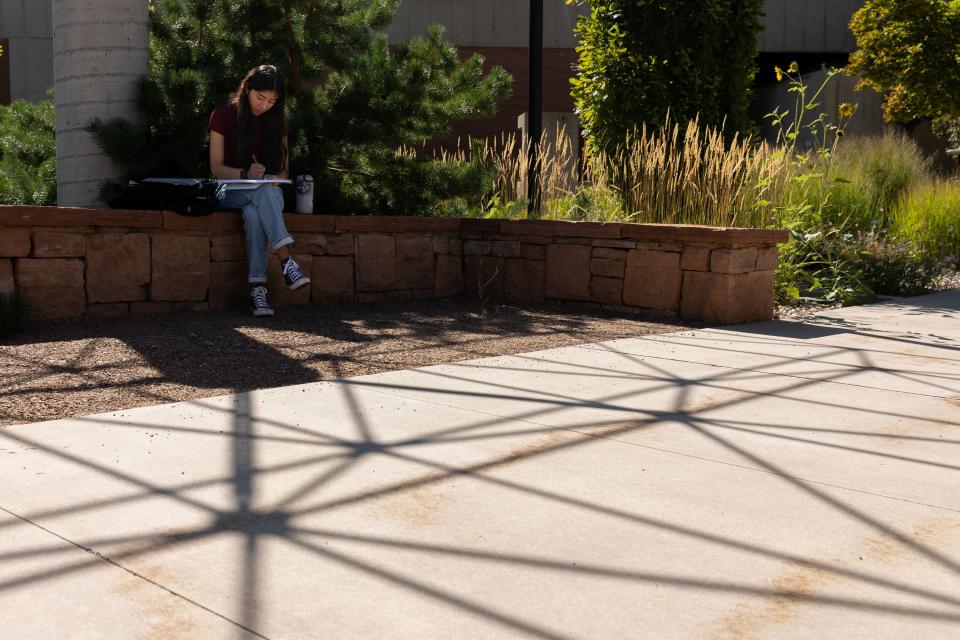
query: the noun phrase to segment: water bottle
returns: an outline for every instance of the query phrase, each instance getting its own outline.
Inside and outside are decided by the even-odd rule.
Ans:
[[[313,176],[302,172],[301,174],[296,176],[294,183],[296,192],[296,197],[295,212],[302,214],[309,214],[313,213]]]

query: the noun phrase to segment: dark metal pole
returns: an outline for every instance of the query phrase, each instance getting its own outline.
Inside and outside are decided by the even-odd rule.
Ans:
[[[528,187],[528,217],[539,217],[541,205],[541,187],[538,174],[539,160],[539,145],[542,133],[543,91],[543,0],[530,0],[529,66],[529,101],[527,129],[529,146]]]

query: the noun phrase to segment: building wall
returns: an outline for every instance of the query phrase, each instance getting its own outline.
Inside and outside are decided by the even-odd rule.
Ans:
[[[447,39],[457,46],[464,57],[476,53],[485,57],[487,69],[494,64],[502,67],[514,77],[513,95],[499,106],[494,117],[454,123],[452,138],[438,142],[449,147],[468,138],[516,131],[518,116],[528,109],[528,3],[516,0],[403,0],[395,21],[385,30],[393,45],[426,33],[429,24],[445,25]],[[856,45],[848,26],[853,13],[863,5],[864,0],[767,0],[765,4],[764,31],[760,42],[762,70],[758,78],[756,111],[760,117],[779,103],[780,87],[773,79],[772,65],[799,58],[805,68],[819,69],[821,64],[840,65]],[[587,7],[566,5],[565,0],[544,0],[544,112],[573,112],[569,84],[577,60],[574,30],[578,16],[588,14]],[[879,101],[869,96],[857,117],[856,125],[866,131],[879,131]]]
[[[760,45],[761,52],[770,53],[849,53],[855,50],[856,44],[848,25],[854,12],[863,6],[865,0],[766,0],[764,8],[765,14],[765,28]]]
[[[53,47],[51,10],[52,0],[0,0],[0,39],[9,38],[9,51],[5,54],[9,56],[10,74],[10,96],[12,100],[23,99],[31,101],[45,100],[48,91],[53,85]]]
[[[530,5],[522,0],[403,0],[396,18],[386,31],[392,43],[406,42],[410,37],[424,34],[429,24],[442,24],[447,28],[446,37],[456,45],[467,47],[527,47]],[[760,47],[762,52],[819,53],[849,53],[855,49],[855,42],[848,26],[851,15],[864,4],[864,0],[765,0],[765,28]],[[575,48],[576,40],[573,32],[578,16],[590,13],[586,6],[568,6],[564,0],[544,0],[544,46],[548,48]]]
[[[405,42],[412,37],[425,34],[428,26],[432,24],[440,24],[446,26],[446,38],[454,44],[464,47],[527,47],[529,35],[529,3],[519,0],[402,0],[396,19],[386,30],[392,44]],[[564,0],[544,0],[544,48],[575,48],[576,42],[573,32],[578,16],[588,13],[588,8],[567,5]]]
[[[493,48],[522,49],[528,44],[528,3],[516,0],[402,0],[396,20],[385,30],[392,44],[404,42],[414,36],[425,34],[428,24],[445,25],[447,39],[465,50],[490,52]],[[767,0],[765,6],[765,30],[761,42],[761,51],[771,53],[849,53],[856,46],[847,26],[850,16],[863,5],[863,0]],[[10,88],[13,99],[41,100],[53,83],[53,68],[51,12],[52,0],[0,0],[0,39],[10,38]],[[586,6],[568,6],[564,0],[544,0],[544,46],[549,49],[573,49],[577,43],[573,32],[578,16],[588,13]],[[493,56],[518,79],[514,102],[527,92],[519,86],[527,71],[520,69],[524,56],[511,50]],[[575,60],[571,52],[556,52],[552,57]]]

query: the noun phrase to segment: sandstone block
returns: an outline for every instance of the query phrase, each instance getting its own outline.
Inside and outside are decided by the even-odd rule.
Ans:
[[[523,302],[543,302],[545,298],[546,270],[546,262],[541,260],[507,259],[505,265],[504,299],[512,301]]]
[[[595,302],[610,305],[620,305],[622,301],[622,297],[624,282],[621,278],[605,277],[593,277],[590,284],[591,300]]]
[[[611,260],[603,258],[593,258],[591,261],[591,274],[595,276],[601,276],[613,278],[623,278],[625,270],[625,261],[619,260]]]
[[[0,257],[27,257],[30,253],[30,234],[28,230],[14,229],[0,229]]]
[[[628,256],[623,289],[623,304],[653,309],[670,310],[679,306],[681,284],[680,253],[637,249],[629,252]]]
[[[335,303],[352,302],[354,294],[354,273],[353,256],[318,256],[313,258],[311,274],[312,284],[311,300],[315,303]]]
[[[396,281],[396,254],[395,237],[379,234],[359,234],[357,238],[357,251],[355,264],[356,272],[356,290],[361,291],[385,291],[394,288]]]
[[[654,250],[639,249],[627,251],[627,265],[635,265],[644,264],[650,261],[667,260],[664,256],[668,256],[676,252],[663,252]],[[677,251],[676,258],[679,260],[680,255]]]
[[[554,239],[550,237],[534,235],[522,235],[517,238],[523,244],[532,244],[544,246],[554,243]]]
[[[730,324],[768,320],[773,317],[773,303],[774,271],[762,271],[745,274],[727,274],[693,271],[684,273],[681,306],[681,316],[687,319],[698,320],[710,323]]]
[[[84,234],[41,231],[33,234],[33,256],[39,258],[50,258],[83,257],[86,252],[86,239]]]
[[[299,253],[317,256],[326,254],[327,250],[327,236],[321,233],[305,233],[301,232],[296,235],[294,249]]]
[[[90,303],[122,302],[144,300],[147,296],[147,286],[151,281],[150,236],[144,233],[133,234],[92,234],[87,236],[86,261],[87,297]],[[209,251],[205,247],[204,254]]]
[[[449,253],[453,255],[463,255],[463,241],[458,238],[451,238],[449,244]]]
[[[293,306],[304,306],[309,304],[311,298],[312,276],[311,284],[294,291],[287,289],[282,273],[279,258],[275,255],[269,255],[267,261],[267,275],[268,301],[272,308],[283,308]],[[300,267],[301,272],[307,275],[312,273],[312,256],[296,254],[292,255]]]
[[[251,286],[247,281],[248,271],[246,260],[234,261],[214,262],[210,264],[210,278],[208,296],[208,301],[210,309],[240,308],[248,305]]]
[[[590,297],[590,291],[589,286],[591,277],[590,268],[592,249],[589,245],[566,245],[552,244],[547,247],[546,260],[546,275],[545,296],[552,299],[588,301]]]
[[[480,297],[484,299],[502,299],[504,295],[505,267],[503,258],[486,256],[464,256],[464,290],[468,295]]]
[[[538,244],[523,243],[521,246],[520,257],[530,260],[546,260],[546,245]]]
[[[441,298],[461,294],[464,289],[464,285],[463,264],[460,256],[448,255],[436,255],[436,269],[434,289],[434,297]]]
[[[448,254],[450,251],[450,237],[443,235],[432,236],[433,249],[435,254]]]
[[[601,258],[611,260],[626,261],[628,251],[624,249],[609,248],[599,247],[595,247],[592,254],[593,258]]]
[[[758,256],[758,249],[753,247],[738,249],[716,249],[712,251],[711,256],[710,270],[715,273],[734,274],[748,273],[755,270]]]
[[[82,260],[70,259],[34,259],[24,258],[15,260],[16,270],[16,281],[19,287],[34,289],[41,288],[84,288],[84,264]]]
[[[396,239],[396,286],[402,289],[423,289],[432,288],[434,284],[434,253],[432,240],[427,235],[418,237],[400,238]]]
[[[681,269],[685,271],[710,271],[710,261],[711,249],[707,247],[691,246],[686,246],[683,251],[681,261]]]
[[[9,297],[13,295],[15,291],[15,284],[13,266],[12,260],[8,259],[0,259],[0,296]]]
[[[463,242],[462,250],[464,255],[469,256],[476,256],[491,255],[491,245],[489,241],[467,240]]]
[[[636,248],[657,251],[674,251],[678,252],[682,251],[683,247],[682,243],[672,242],[661,242],[639,241],[636,244]]]
[[[210,243],[207,237],[169,235],[153,235],[152,240],[152,274],[150,288],[150,299],[156,301],[204,301],[207,297],[210,274]]]
[[[338,256],[353,255],[355,252],[355,238],[354,234],[348,233],[333,235],[326,235],[326,255]]]
[[[778,247],[770,247],[759,250],[757,258],[756,267],[756,271],[765,271],[776,270],[778,263]]]
[[[86,305],[86,297],[84,287],[84,264],[82,260],[74,259],[30,259],[22,258],[15,261],[14,267],[17,289],[22,295],[30,313],[35,317],[42,319],[58,319],[78,317],[84,313]]]
[[[234,235],[216,236],[211,239],[210,259],[214,262],[222,262],[241,261],[246,260],[245,236],[236,234]]]
[[[614,248],[624,250],[636,248],[637,242],[628,240],[608,240],[596,239],[591,242],[594,247],[605,248]]]
[[[517,257],[521,255],[521,244],[519,240],[506,240],[502,241],[495,241],[491,243],[491,253],[493,256],[504,257]]]

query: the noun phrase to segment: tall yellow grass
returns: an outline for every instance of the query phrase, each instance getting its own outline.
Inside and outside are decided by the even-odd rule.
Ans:
[[[721,130],[700,126],[699,121],[691,121],[685,127],[669,120],[662,129],[643,127],[633,133],[613,154],[585,157],[577,164],[573,140],[561,130],[546,132],[540,143],[538,172],[542,191],[543,217],[705,225],[728,227],[770,227],[773,206],[790,186],[795,167],[785,153],[763,144],[759,146],[738,135],[728,141]],[[519,135],[511,134],[486,141],[479,151],[483,160],[493,162],[498,169],[494,192],[501,203],[526,198],[528,150]],[[461,150],[456,152],[440,152],[439,158],[462,162],[469,159],[470,151]]]

